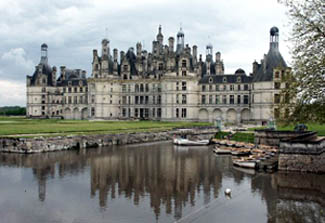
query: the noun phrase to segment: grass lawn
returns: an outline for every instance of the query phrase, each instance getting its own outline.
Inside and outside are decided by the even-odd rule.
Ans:
[[[325,124],[308,123],[304,123],[307,125],[308,129],[308,131],[314,131],[318,132],[318,135],[321,136],[325,136]],[[281,124],[277,124],[277,130],[294,130],[295,124],[285,125]],[[248,129],[252,131],[256,129],[262,129],[267,127],[262,127],[260,128],[254,128]]]
[[[254,143],[254,133],[248,133],[240,132],[236,132],[231,138],[231,140],[235,141],[242,142]],[[231,133],[229,132],[218,132],[216,136],[217,139],[223,139],[228,135]]]
[[[149,121],[99,121],[77,120],[66,120],[44,119],[27,119],[23,117],[10,117],[0,116],[0,136],[36,134],[41,134],[56,133],[57,135],[88,134],[116,133],[125,132],[137,132],[158,131],[169,130],[175,128],[182,128],[198,126],[209,126],[213,124],[209,123],[181,122],[171,122]]]

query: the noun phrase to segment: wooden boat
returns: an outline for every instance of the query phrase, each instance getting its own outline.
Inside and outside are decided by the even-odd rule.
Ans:
[[[195,140],[197,141],[187,139],[179,138],[175,138],[174,137],[173,142],[175,145],[188,146],[205,146],[209,144],[211,142],[208,140]]]
[[[239,151],[235,150],[230,153],[234,156],[246,156],[250,155],[250,152],[248,151]]]
[[[233,164],[236,166],[238,166],[244,168],[248,168],[255,169],[256,167],[256,163],[255,161],[243,160],[233,160]]]
[[[213,151],[216,155],[217,154],[223,155],[230,154],[233,152],[231,150],[223,149],[216,147],[217,148],[213,149]]]

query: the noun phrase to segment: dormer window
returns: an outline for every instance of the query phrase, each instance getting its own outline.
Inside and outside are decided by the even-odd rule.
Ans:
[[[70,80],[68,83],[68,86],[71,86],[72,84],[72,82]]]
[[[223,77],[223,82],[226,83],[227,82],[227,78],[225,77]]]
[[[274,78],[278,79],[280,76],[280,72],[278,71],[276,71],[274,75]]]
[[[187,67],[187,63],[186,60],[182,60],[182,68],[186,68]]]
[[[241,77],[237,77],[237,82],[241,83],[239,82],[241,82]]]
[[[209,83],[212,83],[213,81],[212,77],[209,78]]]

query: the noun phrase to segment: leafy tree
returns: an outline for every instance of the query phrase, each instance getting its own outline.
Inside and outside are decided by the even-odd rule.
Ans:
[[[279,0],[279,2],[283,4],[288,8],[287,12],[292,26],[291,36],[290,40],[293,44],[292,52],[293,64],[293,68],[295,83],[291,93],[288,93],[297,100],[293,113],[296,117],[291,117],[291,119],[297,119],[297,114],[303,119],[298,121],[309,121],[307,120],[302,120],[313,115],[313,120],[324,122],[324,117],[320,117],[319,115],[323,115],[322,109],[325,109],[325,0]],[[302,115],[301,112],[310,113]]]

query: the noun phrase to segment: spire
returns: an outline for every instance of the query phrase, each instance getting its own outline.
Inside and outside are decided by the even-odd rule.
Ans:
[[[182,29],[182,26],[180,26],[180,29],[178,33],[177,34],[177,53],[179,53],[183,51],[184,49],[184,37],[185,37],[184,33]]]
[[[159,41],[160,46],[161,45],[163,44],[163,40],[162,29],[161,25],[159,25],[157,37],[156,36],[158,43]]]

